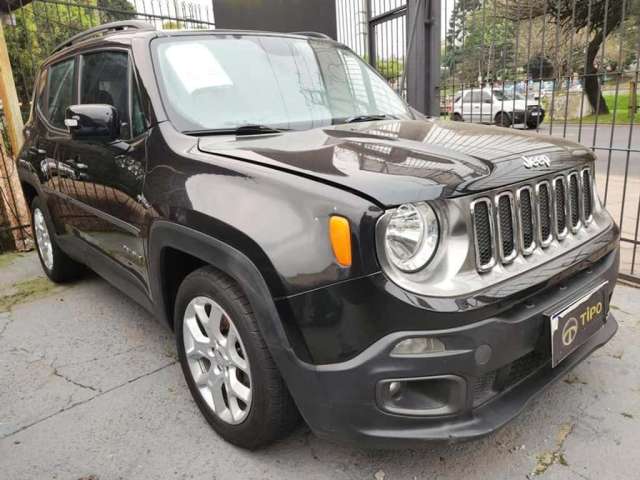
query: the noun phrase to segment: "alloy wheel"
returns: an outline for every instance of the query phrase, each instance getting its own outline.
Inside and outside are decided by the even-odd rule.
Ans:
[[[48,270],[52,270],[54,262],[53,255],[53,248],[49,232],[43,213],[39,208],[35,208],[33,214],[34,229],[35,231],[37,247],[43,262]]]
[[[249,414],[252,398],[252,384],[248,357],[239,333],[231,318],[220,305],[210,298],[200,296],[191,300],[186,308],[183,321],[183,339],[186,357],[191,375],[202,397],[211,410],[224,422],[235,425],[243,422]]]

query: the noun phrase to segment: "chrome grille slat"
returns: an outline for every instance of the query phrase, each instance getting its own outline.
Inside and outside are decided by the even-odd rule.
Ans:
[[[588,167],[582,169],[514,188],[506,188],[491,195],[471,201],[471,212],[477,271],[485,272],[493,269],[498,262],[506,265],[513,262],[520,255],[527,256],[533,254],[538,247],[546,248],[555,240],[561,241],[571,234],[575,234],[583,227],[588,226],[593,219],[593,211],[595,203],[595,194],[592,169]]]
[[[536,227],[535,214],[534,216],[535,207],[533,191],[530,186],[525,186],[518,189],[516,195],[518,218],[518,227],[520,247],[522,254],[526,256],[532,254],[536,247],[535,235]]]
[[[582,222],[586,227],[593,219],[592,215],[594,196],[593,183],[591,171],[589,168],[585,168],[580,173],[582,200],[583,205],[582,212]]]
[[[497,242],[501,262],[505,264],[512,262],[518,253],[516,238],[516,223],[513,194],[508,191],[499,194],[495,196],[496,224],[497,228]]]
[[[568,188],[569,226],[572,232],[574,233],[578,231],[581,225],[581,205],[582,201],[580,191],[580,180],[577,172],[571,172],[567,177]]]
[[[473,227],[473,232],[476,257],[476,265],[479,272],[491,270],[495,266],[496,262],[494,243],[495,234],[494,233],[494,227],[492,203],[489,198],[481,198],[471,202],[471,215]]]
[[[536,209],[538,225],[539,225],[538,232],[539,243],[541,247],[545,248],[549,246],[553,239],[552,231],[551,227],[552,223],[552,214],[551,191],[550,183],[547,180],[539,182],[536,186]]]
[[[563,240],[568,235],[567,220],[568,218],[567,203],[568,205],[567,196],[566,180],[564,176],[560,176],[553,179],[554,221],[555,235],[558,240]]]

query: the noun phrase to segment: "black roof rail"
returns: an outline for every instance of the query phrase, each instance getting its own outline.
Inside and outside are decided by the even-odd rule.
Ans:
[[[303,31],[299,32],[292,32],[292,34],[316,38],[326,39],[333,40],[330,36],[323,33],[318,32],[306,31]]]
[[[117,21],[103,24],[89,29],[73,36],[69,39],[55,47],[52,53],[55,53],[63,49],[81,41],[101,34],[129,29],[136,30],[155,30],[154,26],[146,22],[139,20],[127,20],[123,21]]]

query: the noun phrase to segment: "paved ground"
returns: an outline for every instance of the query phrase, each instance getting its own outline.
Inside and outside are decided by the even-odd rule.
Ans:
[[[435,446],[399,451],[368,451],[329,443],[316,438],[302,425],[289,438],[270,448],[252,453],[229,446],[219,439],[201,417],[189,395],[176,361],[172,334],[149,315],[101,279],[89,274],[82,282],[59,288],[42,279],[34,253],[14,259],[0,257],[0,314],[0,478],[9,480],[46,479],[160,479],[183,478],[218,479],[450,479],[634,479],[640,469],[640,368],[640,291],[620,284],[614,297],[615,313],[621,325],[617,336],[565,379],[548,390],[517,419],[495,435],[481,441],[455,446]]]

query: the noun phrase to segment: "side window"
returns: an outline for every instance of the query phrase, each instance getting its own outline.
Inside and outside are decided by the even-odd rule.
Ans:
[[[472,92],[468,92],[464,95],[463,99],[463,103],[471,103],[472,101]]]
[[[474,91],[473,94],[473,103],[482,103],[487,95],[485,92],[479,91]]]
[[[132,94],[131,105],[131,136],[132,138],[136,137],[144,132],[146,128],[146,122],[143,110],[142,111],[141,97],[138,85],[132,75],[131,82],[131,90]]]
[[[49,70],[49,85],[47,95],[47,117],[51,124],[59,128],[64,128],[64,120],[66,108],[72,104],[73,100],[75,69],[75,59],[72,58],[51,66]]]
[[[105,51],[101,52],[86,54],[82,56],[80,80],[80,104],[106,104],[114,106],[118,112],[121,123],[121,135],[124,139],[130,137],[128,97],[129,91],[128,54],[124,52]]]

